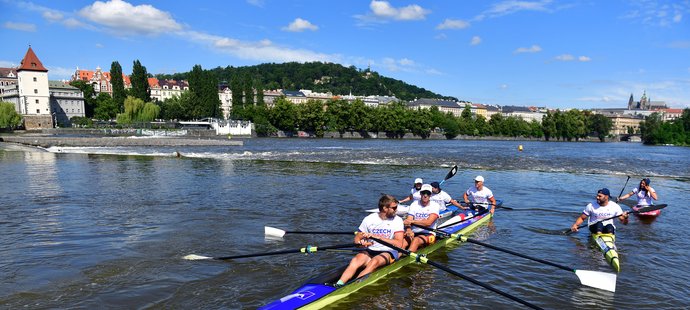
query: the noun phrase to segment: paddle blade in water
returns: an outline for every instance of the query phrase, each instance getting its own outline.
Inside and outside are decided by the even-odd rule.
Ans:
[[[534,232],[546,234],[559,235],[567,234],[567,232],[566,231],[562,229],[558,230],[551,230],[540,228],[532,227],[521,225],[521,227],[527,230]]]
[[[283,230],[271,227],[265,226],[265,235],[268,236],[274,237],[281,238],[285,235],[286,232]]]
[[[616,284],[616,274],[603,272],[584,270],[576,270],[575,272],[579,279],[582,285],[584,285],[609,291],[611,292],[615,292]]]
[[[183,259],[188,260],[205,260],[212,259],[212,257],[203,256],[192,254],[189,255],[185,256],[184,255]]]

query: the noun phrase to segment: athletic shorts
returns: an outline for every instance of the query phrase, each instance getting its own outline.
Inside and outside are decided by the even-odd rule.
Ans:
[[[387,264],[388,265],[392,263],[397,259],[398,259],[398,252],[393,250],[387,251],[378,251],[367,249],[366,251],[372,258],[376,256],[381,254],[386,253],[390,254],[391,258],[388,258],[387,256],[383,256],[386,258]]]

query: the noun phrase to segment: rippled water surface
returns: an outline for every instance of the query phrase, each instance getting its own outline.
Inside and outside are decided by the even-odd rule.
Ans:
[[[627,192],[644,176],[650,177],[662,203],[669,205],[655,221],[645,223],[633,218],[628,226],[618,224],[617,242],[622,266],[615,294],[581,286],[575,274],[472,244],[464,244],[434,253],[431,258],[477,279],[544,308],[690,308],[690,268],[687,263],[690,252],[690,241],[685,237],[690,204],[690,148],[662,146],[653,147],[627,143],[579,143],[492,141],[424,141],[281,139],[250,139],[241,147],[189,148],[54,148],[43,150],[0,143],[0,168],[4,181],[0,189],[0,308],[256,308],[285,295],[311,277],[347,262],[352,253],[328,252],[306,255],[297,254],[241,259],[226,262],[182,260],[186,254],[225,256],[348,242],[351,236],[288,235],[282,240],[265,239],[262,231],[265,225],[291,230],[354,230],[366,214],[362,210],[375,207],[380,192],[403,197],[415,177],[439,182],[455,163],[460,167],[458,174],[443,185],[445,190],[457,197],[470,185],[475,174],[484,175],[488,187],[514,211],[499,210],[491,223],[480,228],[474,237],[498,246],[579,269],[612,272],[599,252],[592,248],[585,233],[564,236],[548,235],[526,230],[523,225],[566,230],[599,188],[607,187],[617,195],[630,175]],[[427,265],[413,265],[337,304],[335,308],[515,308],[517,303]],[[517,152],[518,143],[524,146],[524,152]],[[177,150],[184,158],[171,156]]]

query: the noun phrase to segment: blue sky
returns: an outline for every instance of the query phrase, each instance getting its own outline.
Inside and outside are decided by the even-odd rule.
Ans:
[[[387,1],[353,0],[346,1],[266,0],[230,1],[28,1],[0,0],[0,67],[17,66],[30,44],[49,71],[49,79],[68,79],[77,67],[92,70],[99,66],[108,71],[113,61],[119,61],[128,75],[134,60],[140,60],[150,73],[170,73],[188,71],[197,63],[204,68],[251,65],[269,62],[303,61],[328,61],[364,69],[368,66],[382,75],[402,80],[438,93],[477,103],[568,108],[625,107],[631,92],[638,101],[644,90],[652,100],[666,101],[671,107],[690,107],[690,0],[662,1],[609,0],[575,1],[542,0],[538,1]]]

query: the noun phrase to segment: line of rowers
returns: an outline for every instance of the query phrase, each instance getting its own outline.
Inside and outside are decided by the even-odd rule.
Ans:
[[[391,195],[381,195],[378,204],[378,213],[373,213],[364,218],[354,239],[355,244],[367,248],[354,256],[334,287],[341,287],[354,277],[360,278],[374,271],[379,268],[393,263],[400,255],[396,251],[369,238],[374,237],[404,249],[414,252],[422,248],[435,243],[436,237],[434,233],[415,226],[414,225],[436,228],[441,211],[445,209],[447,204],[451,204],[463,209],[473,208],[477,209],[490,208],[490,213],[494,214],[496,201],[491,190],[484,186],[484,179],[481,175],[474,178],[474,185],[467,189],[463,195],[464,205],[460,203],[440,188],[440,183],[423,184],[422,178],[416,178],[409,195],[399,201]],[[412,200],[404,220],[396,215],[399,202],[406,202]],[[365,268],[357,274],[358,271],[361,267]]]

